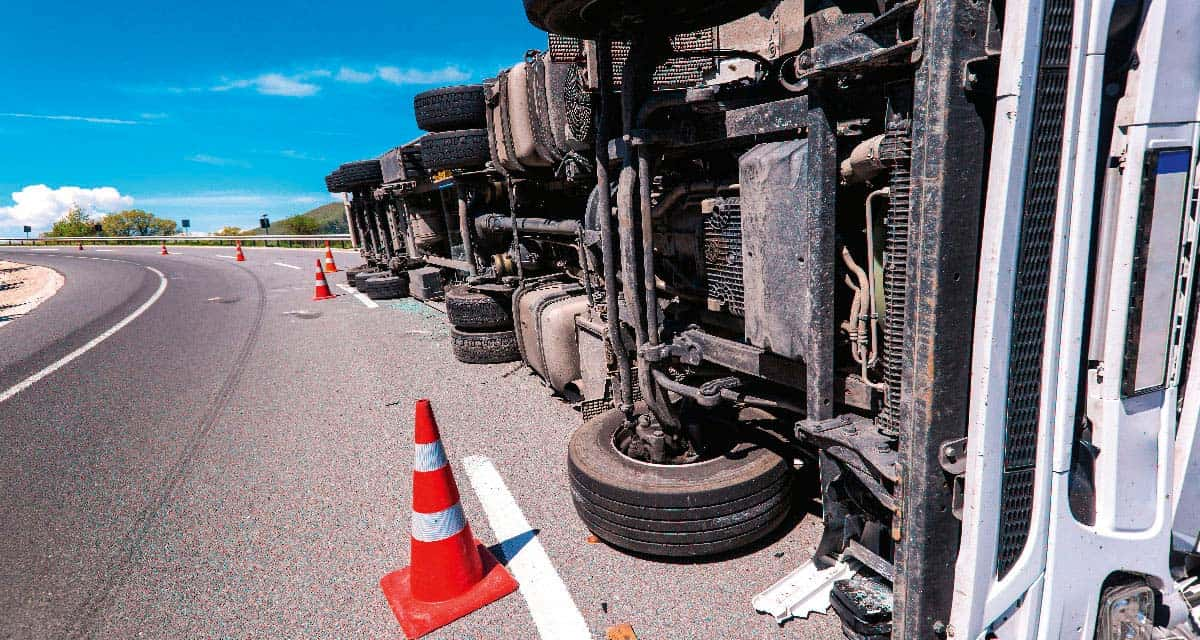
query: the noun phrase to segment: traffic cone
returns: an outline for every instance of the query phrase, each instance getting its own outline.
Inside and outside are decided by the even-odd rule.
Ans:
[[[381,587],[407,638],[418,638],[514,592],[518,587],[516,580],[473,535],[462,508],[457,488],[441,442],[436,422],[428,399],[416,403],[415,437],[416,447],[413,478],[413,509],[411,529],[410,565],[382,577]]]
[[[160,255],[169,255],[167,249],[165,245],[165,241],[164,241],[161,246],[161,250]]]
[[[326,250],[324,260],[324,269],[326,273],[333,273],[338,272],[331,249],[330,242],[326,240]]]
[[[243,253],[241,244],[239,239],[236,244],[236,261],[241,262],[246,260],[246,259]]]
[[[315,301],[331,299],[335,298],[330,289],[323,273],[320,260],[316,260],[316,268],[315,291],[313,300]]]

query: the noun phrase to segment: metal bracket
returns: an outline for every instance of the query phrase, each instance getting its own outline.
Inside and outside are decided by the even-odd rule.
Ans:
[[[806,618],[812,613],[823,613],[830,607],[830,594],[835,582],[849,578],[860,570],[863,565],[859,561],[844,557],[828,569],[820,569],[810,560],[753,598],[752,604],[757,612],[771,614],[779,624],[791,618]]]
[[[956,439],[944,441],[939,449],[938,458],[940,466],[948,473],[952,475],[961,475],[965,472],[966,458],[967,438]]]

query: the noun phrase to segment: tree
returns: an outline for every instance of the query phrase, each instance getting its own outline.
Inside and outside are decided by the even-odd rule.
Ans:
[[[53,224],[52,229],[45,235],[49,237],[77,237],[94,235],[95,231],[94,227],[95,223],[78,205],[73,205],[64,217]]]
[[[222,236],[233,236],[242,235],[243,231],[241,228],[234,226],[225,226],[216,232],[215,235]]]
[[[174,235],[176,231],[176,223],[172,220],[157,217],[150,213],[139,209],[133,209],[107,215],[102,218],[101,223],[104,234],[108,236],[133,236]]]
[[[320,229],[319,223],[310,217],[302,214],[281,220],[278,224],[286,233],[297,235],[312,235],[318,233]]]

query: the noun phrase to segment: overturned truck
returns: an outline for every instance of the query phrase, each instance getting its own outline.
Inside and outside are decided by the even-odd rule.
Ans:
[[[326,179],[331,192],[346,192],[350,226],[368,264],[349,279],[370,295],[444,296],[457,358],[470,363],[522,360],[584,415],[567,451],[568,483],[579,515],[598,537],[621,549],[654,556],[692,557],[732,552],[762,539],[786,520],[797,486],[815,484],[826,527],[812,566],[766,591],[756,604],[783,619],[797,606],[803,576],[821,575],[849,638],[1193,638],[1200,604],[1200,460],[1194,440],[1200,409],[1200,375],[1194,375],[1197,114],[1200,109],[1200,7],[1186,0],[666,0],[524,0],[531,23],[549,32],[549,46],[480,84],[432,90],[415,98],[416,123],[429,133],[374,160],[345,164]]]

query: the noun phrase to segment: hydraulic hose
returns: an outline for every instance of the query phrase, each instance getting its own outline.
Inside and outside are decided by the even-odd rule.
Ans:
[[[612,226],[608,146],[609,138],[607,128],[608,95],[611,84],[611,42],[607,39],[597,42],[599,102],[596,114],[596,143],[595,148],[597,183],[597,207],[600,226],[601,245],[609,341],[617,364],[619,388],[619,408],[627,417],[631,416],[633,407],[632,370],[627,349],[620,328],[616,265],[616,250]]]

